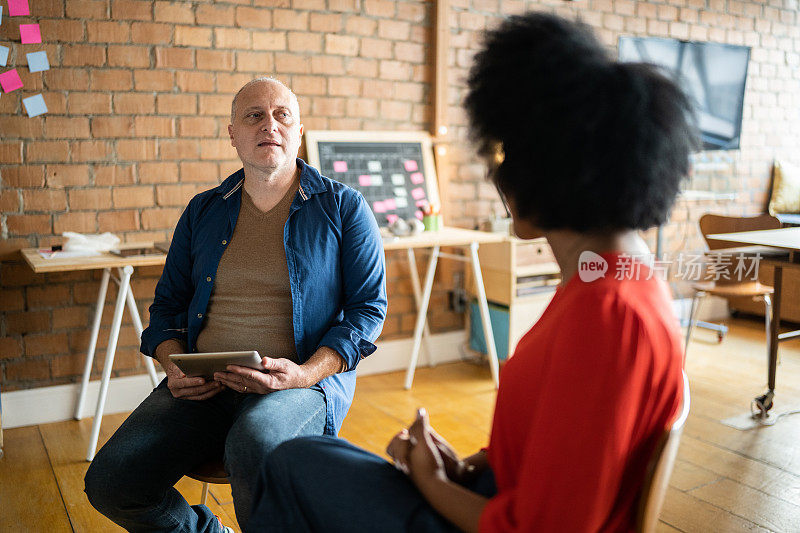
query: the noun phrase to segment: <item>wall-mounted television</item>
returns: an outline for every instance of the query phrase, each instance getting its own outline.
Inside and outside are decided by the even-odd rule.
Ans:
[[[740,143],[744,95],[750,51],[750,47],[706,42],[686,41],[662,38],[622,36],[619,40],[619,60],[625,62],[643,62],[655,64],[663,69],[667,75],[676,80],[692,100],[697,121],[701,133],[704,150],[722,150],[739,149]]]

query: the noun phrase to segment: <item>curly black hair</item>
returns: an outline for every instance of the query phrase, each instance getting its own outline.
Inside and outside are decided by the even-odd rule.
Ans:
[[[481,154],[490,158],[499,145],[505,158],[491,176],[498,187],[514,204],[517,214],[541,229],[567,229],[583,232],[629,229],[645,229],[666,222],[683,178],[689,173],[689,153],[698,145],[689,101],[680,88],[649,64],[616,62],[605,51],[588,26],[543,12],[510,17],[485,35],[484,48],[476,55],[468,77],[468,92],[464,103],[470,122],[471,136]]]

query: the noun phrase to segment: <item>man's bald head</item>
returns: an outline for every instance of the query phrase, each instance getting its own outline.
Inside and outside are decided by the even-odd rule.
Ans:
[[[256,78],[248,82],[243,86],[239,90],[234,97],[231,106],[231,114],[230,118],[232,125],[235,119],[237,101],[241,93],[253,85],[260,83],[274,83],[286,89],[290,95],[293,109],[292,110],[298,121],[300,117],[299,104],[296,96],[290,88],[280,81],[272,77],[266,76],[261,76],[263,77]]]

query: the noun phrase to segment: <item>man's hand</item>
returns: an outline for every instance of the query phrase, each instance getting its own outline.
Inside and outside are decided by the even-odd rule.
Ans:
[[[219,393],[224,387],[216,381],[207,381],[200,377],[188,377],[169,359],[169,355],[184,352],[185,348],[181,342],[175,339],[169,339],[159,344],[156,350],[155,355],[167,375],[167,386],[175,398],[191,400],[202,400],[210,398]]]
[[[227,372],[216,372],[213,378],[233,390],[250,393],[265,394],[278,390],[309,387],[315,383],[309,375],[304,365],[299,365],[288,359],[283,358],[277,359],[262,357],[262,366],[266,372],[246,367],[235,365],[228,365]]]

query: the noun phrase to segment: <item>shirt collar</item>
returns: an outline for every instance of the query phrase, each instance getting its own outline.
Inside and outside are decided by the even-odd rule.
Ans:
[[[297,165],[300,170],[300,180],[299,187],[304,201],[314,194],[325,192],[327,189],[326,185],[319,172],[301,159],[296,158]],[[227,199],[240,189],[243,184],[244,178],[244,172],[243,168],[233,173],[220,184],[216,189],[216,193],[222,195],[224,199]]]

